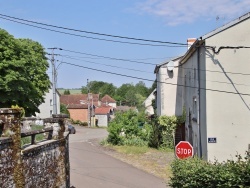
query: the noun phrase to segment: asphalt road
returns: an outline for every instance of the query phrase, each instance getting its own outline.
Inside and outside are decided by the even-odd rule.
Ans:
[[[82,127],[76,127],[76,135],[70,134],[70,164],[71,172],[70,176],[71,181],[71,185],[77,188],[144,188],[166,188],[166,185],[163,180],[138,169],[130,165],[116,159],[108,155],[101,149],[96,145],[96,139],[101,140],[107,136],[107,131],[104,129],[97,129]]]

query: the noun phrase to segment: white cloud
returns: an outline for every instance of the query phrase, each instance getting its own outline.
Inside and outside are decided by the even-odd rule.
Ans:
[[[163,18],[167,23],[169,25],[176,25],[184,23],[192,23],[200,19],[206,20],[209,19],[216,19],[217,16],[223,18],[227,20],[231,20],[241,15],[250,11],[250,0],[147,0],[142,3],[138,4],[138,8],[140,12],[158,16]]]

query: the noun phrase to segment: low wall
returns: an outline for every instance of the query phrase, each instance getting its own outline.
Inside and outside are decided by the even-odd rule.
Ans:
[[[0,109],[0,121],[4,128],[4,132],[6,128],[10,134],[9,137],[0,137],[0,188],[7,188],[11,187],[21,188],[40,187],[51,188],[55,187],[61,188],[70,187],[70,177],[69,152],[68,133],[65,133],[64,117],[59,115],[56,117],[47,119],[53,126],[53,123],[59,126],[57,137],[53,139],[40,142],[34,145],[26,145],[25,148],[21,148],[20,119],[20,112],[16,109]]]

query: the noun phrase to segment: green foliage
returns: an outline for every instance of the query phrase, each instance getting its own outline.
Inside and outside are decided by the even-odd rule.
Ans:
[[[77,124],[81,126],[88,126],[88,123],[87,122],[83,122],[79,120],[75,120],[71,119],[72,124]]]
[[[64,95],[70,95],[70,91],[71,90],[68,89],[64,90]]]
[[[194,188],[207,187],[205,188],[223,187],[221,188],[228,187],[236,187],[241,188],[250,187],[250,156],[248,152],[246,156],[243,160],[240,155],[237,155],[238,159],[237,161],[232,160],[228,160],[224,162],[220,163],[216,161],[212,163],[203,160],[198,158],[190,158],[182,160],[177,159],[171,164],[172,170],[173,176],[172,174],[170,185],[175,188],[184,188],[182,187]]]
[[[87,94],[88,92],[96,94],[100,94],[100,97],[102,97],[106,95],[106,94],[110,96],[114,96],[115,95],[116,87],[111,83],[109,83],[101,81],[90,81],[87,85],[87,86],[82,87],[82,92],[83,94]]]
[[[25,112],[24,108],[20,107],[17,105],[12,105],[11,108],[20,110],[21,114],[21,117],[25,117]]]
[[[164,116],[156,117],[151,120],[151,122],[153,129],[149,144],[151,147],[158,148],[165,148],[174,149],[174,137],[175,131],[177,126],[185,122],[185,113],[183,110],[183,115],[181,116]]]
[[[150,139],[151,129],[152,131],[151,126],[146,123],[145,115],[136,113],[135,111],[129,110],[131,111],[124,112],[120,112],[116,113],[116,117],[111,121],[108,127],[108,130],[109,134],[107,140],[110,143],[114,145],[130,145],[143,146],[148,145],[149,137]],[[143,127],[140,127],[139,124],[143,124]]]
[[[61,104],[60,105],[60,113],[62,114],[66,114],[70,115],[70,114],[66,106],[67,105]]]
[[[87,84],[87,86],[83,86],[81,91],[83,94],[87,94],[88,92],[96,94],[100,94],[101,98],[107,94],[116,100],[118,105],[125,106],[136,106],[139,111],[143,111],[143,101],[147,98],[150,93],[149,92],[149,88],[146,87],[145,83],[141,81],[134,85],[135,84],[129,83],[123,84],[118,88],[117,88],[111,83],[109,83],[101,81],[92,81]]]
[[[139,111],[143,111],[143,101],[148,97],[149,93],[149,89],[146,87],[144,82],[141,81],[135,85],[127,83],[122,85],[118,88],[117,89],[114,98],[118,103],[118,105],[136,106]]]
[[[46,54],[43,48],[40,44],[29,39],[16,39],[4,30],[0,29],[0,96],[1,99],[0,104],[0,108],[9,107],[14,104],[15,105],[22,106],[25,110],[27,116],[35,115],[35,112],[39,112],[38,106],[45,101],[43,97],[48,90],[50,86],[49,78],[46,72],[49,66],[47,61]]]

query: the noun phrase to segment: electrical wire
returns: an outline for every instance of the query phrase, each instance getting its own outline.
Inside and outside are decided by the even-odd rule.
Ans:
[[[200,71],[211,72],[217,73],[221,73],[225,74],[225,73],[229,74],[233,74],[245,76],[250,76],[250,74],[249,73],[245,73],[233,72],[226,72],[220,71],[208,70],[200,69]],[[182,65],[178,66],[173,66],[176,68],[180,68],[188,70],[193,70],[193,68],[186,68],[182,67]]]
[[[37,22],[25,19],[18,18],[11,16],[6,15],[4,14],[0,14],[2,16],[13,19],[27,22],[32,23],[33,23],[46,26],[53,27],[59,29],[69,30],[72,31],[85,33],[97,35],[105,36],[109,37],[125,39],[132,40],[147,42],[158,43],[176,45],[184,45],[186,48],[187,44],[174,42],[163,41],[147,39],[138,38],[130,37],[115,35],[101,33],[89,31],[83,30],[75,29],[59,26]]]
[[[163,47],[187,47],[181,45],[177,46],[161,44],[156,44],[142,43],[130,42],[122,41],[107,39],[93,37],[87,36],[76,34],[60,31],[51,29],[38,26],[29,24],[28,23],[24,23],[19,21],[8,19],[10,18],[5,18],[0,16],[0,18],[6,20],[17,23],[40,29],[54,32],[62,34],[70,35],[72,36],[84,38],[97,40],[102,41],[118,43],[127,44],[137,45],[146,46]]]
[[[79,61],[86,62],[88,63],[101,65],[106,66],[110,68],[115,68],[127,70],[138,72],[149,73],[149,74],[153,74],[153,72],[138,70],[139,69],[134,69],[122,67],[111,65],[106,64],[102,63],[98,63],[96,62],[90,61],[79,59],[72,57],[64,55],[60,55],[60,56],[70,59]]]
[[[106,59],[122,61],[132,62],[142,64],[147,64],[151,65],[158,66],[158,64],[148,63],[140,61],[136,61],[128,59],[117,58],[106,56],[104,56],[93,54],[82,52],[70,50],[60,48],[56,47],[55,49],[56,49],[68,52],[79,54],[87,55],[95,57],[106,58]],[[250,74],[248,73],[231,72],[227,72],[225,73],[232,74],[237,74],[239,75],[250,76]],[[208,70],[200,69],[200,71],[210,72],[219,73],[223,73],[224,75],[224,72],[220,71]],[[181,67],[182,69],[193,70],[193,68],[185,68],[181,65],[177,66],[175,66],[173,67],[177,68]]]
[[[93,54],[86,53],[77,51],[63,49],[61,48],[55,48],[57,49],[68,52],[79,54],[87,55],[97,57],[108,59],[112,60],[123,61],[136,63],[143,64],[153,65],[156,66],[156,64],[150,63],[139,61],[130,60],[130,59],[117,58],[106,56],[97,55]]]
[[[154,82],[155,80],[133,76],[124,74],[116,73],[109,71],[102,70],[94,68],[92,68],[84,66],[71,63],[65,62],[61,62],[72,66],[73,66],[87,69],[104,73],[111,74],[119,76],[121,76],[135,79],[147,81],[151,81]],[[199,88],[199,89],[209,91],[217,92],[222,93],[233,94],[245,96],[250,96],[250,94],[249,93],[245,93],[233,92],[221,90],[205,88]],[[167,84],[168,85],[181,86],[187,88],[189,88],[198,89],[197,87],[193,86],[188,86],[181,84],[168,83],[168,82],[157,81],[157,83]]]
[[[97,62],[89,61],[84,60],[75,58],[70,56],[57,54],[60,56],[70,59],[88,63],[101,65],[111,68],[115,68],[127,70],[138,72],[150,74],[152,74],[150,75],[155,74],[151,71],[145,71],[136,69],[132,69],[123,67],[116,66],[108,64],[98,63]],[[226,84],[230,85],[232,84],[228,82],[218,81],[203,79],[199,79],[202,81],[206,81],[216,83],[222,84]],[[244,86],[249,87],[250,85],[238,83],[234,83],[234,85]],[[175,77],[179,78],[183,78],[184,79],[185,77],[179,75]],[[192,78],[190,78],[191,80],[198,81],[198,79]],[[163,74],[157,73],[161,76],[161,75],[165,75],[167,74]],[[168,79],[167,77],[166,79]]]

